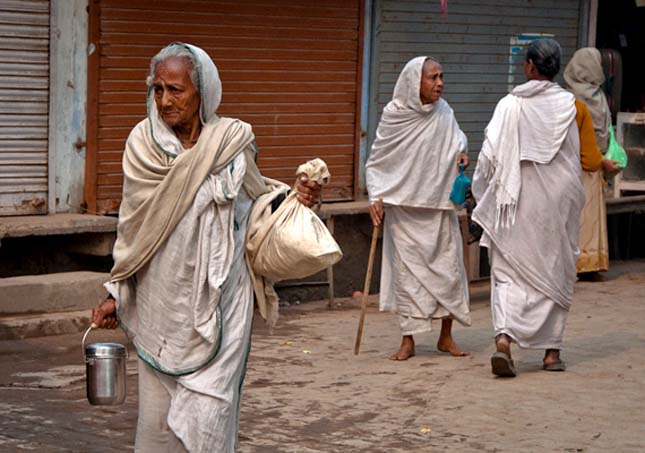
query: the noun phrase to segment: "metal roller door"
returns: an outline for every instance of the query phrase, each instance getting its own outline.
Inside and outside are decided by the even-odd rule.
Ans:
[[[127,135],[131,128],[145,116],[145,80],[150,59],[160,48],[173,41],[189,42],[204,48],[214,59],[223,82],[223,100],[218,114],[239,118],[252,124],[260,150],[259,165],[264,175],[292,183],[297,165],[317,155],[326,160],[332,172],[331,187],[325,193],[325,199],[350,199],[354,197],[357,150],[357,100],[360,75],[360,48],[361,9],[359,0],[326,0],[306,5],[296,0],[228,1],[193,1],[91,0],[90,5],[90,42],[94,47],[89,61],[88,156],[86,199],[90,210],[105,213],[117,212],[122,190],[121,157]]]
[[[579,44],[582,0],[449,0],[447,15],[442,15],[440,1],[403,1],[385,0],[378,3],[375,13],[372,72],[373,88],[370,99],[369,138],[373,139],[378,120],[385,104],[390,100],[398,74],[407,61],[416,55],[430,55],[442,62],[445,79],[444,96],[454,110],[461,128],[468,136],[471,159],[475,159],[482,145],[483,133],[498,100],[509,92],[509,88],[524,82],[522,52],[524,45],[535,37],[550,36],[558,40],[563,50],[563,69]]]
[[[49,0],[0,0],[0,215],[47,214],[48,168],[48,116],[49,92]]]

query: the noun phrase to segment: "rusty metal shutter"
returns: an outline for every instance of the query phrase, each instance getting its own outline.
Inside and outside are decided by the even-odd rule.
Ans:
[[[374,88],[370,98],[369,136],[372,142],[382,109],[392,96],[393,88],[399,73],[407,61],[417,55],[430,55],[442,62],[445,78],[444,97],[450,104],[462,129],[468,137],[471,160],[475,159],[482,145],[484,129],[491,117],[496,103],[514,86],[524,82],[522,51],[525,43],[537,35],[552,35],[563,48],[562,71],[578,46],[580,35],[580,17],[583,0],[449,0],[447,15],[442,15],[440,1],[384,0],[378,3],[375,20],[372,78]]]
[[[48,116],[49,94],[49,0],[0,0],[0,216],[47,213],[48,167]]]
[[[101,212],[116,212],[122,189],[121,158],[125,140],[131,128],[145,116],[145,79],[151,57],[171,41],[189,42],[204,48],[213,58],[218,67],[223,84],[223,100],[218,114],[242,119],[252,124],[260,150],[259,165],[264,175],[292,183],[297,165],[319,155],[329,164],[333,176],[330,189],[326,191],[325,199],[352,199],[355,192],[355,161],[357,157],[357,101],[360,72],[360,40],[361,10],[359,0],[325,0],[307,7],[297,0],[229,1],[191,1],[95,0],[90,3],[90,42],[96,45],[95,55],[90,57],[90,87],[90,102],[95,102],[96,131],[88,130],[88,154],[96,150],[96,162],[90,155],[86,196],[89,209]],[[95,80],[96,100],[92,100],[92,80]],[[94,121],[90,104],[90,122]]]

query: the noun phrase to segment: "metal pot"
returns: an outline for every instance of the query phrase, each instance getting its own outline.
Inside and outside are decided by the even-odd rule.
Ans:
[[[82,344],[86,366],[86,389],[88,401],[93,405],[118,405],[124,402],[126,395],[126,363],[128,355],[126,347],[122,344],[109,342],[93,343],[85,346],[85,339],[94,326],[88,328],[83,337]]]

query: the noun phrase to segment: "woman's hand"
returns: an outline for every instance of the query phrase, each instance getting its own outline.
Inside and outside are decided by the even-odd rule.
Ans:
[[[467,153],[461,152],[458,156],[457,167],[458,171],[461,171],[461,167],[462,163],[464,165],[464,169],[468,168],[469,164],[469,158]]]
[[[95,328],[100,328],[115,329],[119,324],[116,315],[116,302],[112,297],[108,297],[106,300],[92,310],[92,323]]]
[[[609,160],[603,159],[602,162],[602,166],[603,168],[609,175],[613,175],[618,173],[622,170],[621,168],[617,166],[618,162],[613,160]]]
[[[317,204],[320,200],[321,186],[314,181],[310,181],[305,174],[302,174],[297,176],[296,182],[294,187],[297,193],[296,196],[299,202],[308,207],[311,208]]]
[[[369,205],[369,211],[373,226],[378,226],[381,224],[383,217],[383,204],[381,200],[377,200]]]

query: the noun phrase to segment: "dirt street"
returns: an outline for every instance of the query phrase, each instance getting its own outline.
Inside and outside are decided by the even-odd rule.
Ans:
[[[352,350],[359,311],[357,301],[341,299],[337,308],[329,312],[322,301],[287,307],[272,336],[257,318],[241,410],[240,453],[271,452],[593,452],[645,452],[645,261],[613,264],[606,282],[578,282],[568,324],[564,357],[569,368],[564,374],[541,371],[542,351],[516,351],[515,358],[520,375],[514,379],[494,378],[488,362],[493,349],[489,304],[484,294],[472,301],[473,327],[455,329],[455,337],[461,346],[474,354],[470,358],[453,358],[435,351],[438,331],[417,337],[417,356],[406,362],[393,362],[385,359],[399,344],[400,336],[394,315],[376,312],[376,296],[367,316],[361,354],[355,358]],[[132,353],[128,364],[129,390],[125,405],[114,407],[92,407],[84,400],[84,372],[79,334],[0,343],[0,451],[132,451],[136,418],[136,360]],[[123,341],[120,333],[101,333],[94,336],[92,341],[110,339]]]

